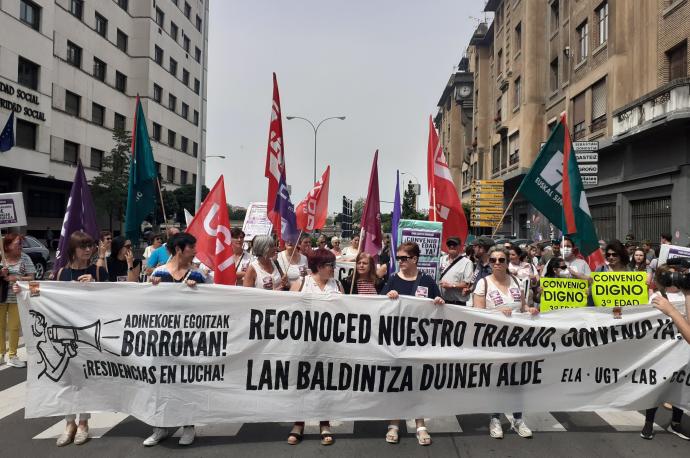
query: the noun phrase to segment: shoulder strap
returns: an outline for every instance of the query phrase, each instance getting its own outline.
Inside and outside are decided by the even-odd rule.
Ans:
[[[56,278],[56,281],[59,281],[60,279],[61,273],[63,272],[64,268],[65,267],[61,267],[58,271]]]
[[[284,275],[282,268],[280,266],[280,262],[279,264],[278,260],[273,260],[273,262],[279,273],[281,277],[281,279]]]
[[[241,263],[245,255],[244,251],[243,251],[241,256],[235,265],[235,269],[237,270]]]
[[[457,263],[464,257],[459,255],[450,265],[449,264],[440,275],[439,280],[440,281],[447,272]]]
[[[300,293],[303,289],[306,281],[306,277],[301,277],[301,282],[300,287],[298,291],[300,291]]]
[[[340,291],[344,292],[346,290],[343,287],[343,286],[339,280],[335,279],[335,281],[338,287],[338,291]]]

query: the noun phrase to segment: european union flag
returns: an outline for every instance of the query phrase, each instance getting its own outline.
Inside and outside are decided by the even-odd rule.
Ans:
[[[0,134],[0,152],[4,152],[8,151],[15,145],[14,136],[14,112],[11,112],[9,119],[8,119],[4,128]]]

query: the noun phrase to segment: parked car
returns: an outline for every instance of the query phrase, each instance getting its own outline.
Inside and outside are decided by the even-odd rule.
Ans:
[[[47,272],[50,258],[49,251],[40,241],[32,236],[26,236],[23,238],[22,251],[28,255],[32,260],[35,266],[36,272],[36,279],[43,279],[46,272]]]

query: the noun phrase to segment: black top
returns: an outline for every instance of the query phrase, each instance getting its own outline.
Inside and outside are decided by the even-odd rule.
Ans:
[[[96,270],[97,267],[94,263],[83,269],[74,269],[67,267],[62,268],[56,281],[77,281],[80,276],[87,274],[91,274],[95,281],[104,282],[108,282],[108,273],[105,268],[101,267],[98,268],[98,273]]]
[[[390,290],[395,290],[401,295],[423,297],[434,299],[436,297],[441,297],[441,293],[438,286],[434,280],[423,272],[418,271],[418,276],[416,280],[410,281],[402,279],[397,273],[391,276],[381,292],[381,294],[387,294]]]
[[[107,258],[107,263],[108,277],[110,282],[114,282],[118,281],[118,277],[125,277],[125,282],[128,274],[128,266],[126,261],[117,259],[118,258],[110,256]],[[133,266],[135,268],[142,264],[140,259],[134,259]]]

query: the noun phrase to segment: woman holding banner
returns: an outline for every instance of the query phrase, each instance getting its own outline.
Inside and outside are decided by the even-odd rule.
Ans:
[[[390,276],[381,293],[386,295],[391,299],[397,299],[401,295],[423,297],[433,299],[434,304],[441,305],[445,303],[442,297],[439,287],[433,279],[419,270],[417,265],[420,255],[420,248],[416,242],[404,242],[397,248],[396,258],[400,270],[395,274]],[[419,445],[426,446],[431,444],[431,438],[423,418],[417,418],[416,423],[416,436]],[[389,443],[399,443],[399,426],[400,420],[390,420],[385,440]]]
[[[355,262],[355,270],[352,275],[343,280],[344,289],[346,294],[377,295],[384,286],[382,280],[377,276],[376,265],[372,256],[365,252],[360,252],[357,256]],[[354,279],[354,286],[352,283]]]
[[[609,241],[605,248],[604,253],[606,264],[601,266],[596,269],[596,272],[624,272],[629,271],[629,263],[630,261],[627,249],[625,247],[619,240],[614,239]]]
[[[473,294],[473,306],[482,309],[496,309],[508,317],[512,316],[513,311],[528,312],[533,315],[538,314],[539,310],[534,307],[528,307],[517,279],[508,273],[508,265],[509,253],[504,247],[494,246],[489,252],[489,263],[492,268],[492,274],[479,280]],[[532,437],[532,432],[527,426],[522,418],[522,412],[515,412],[512,427],[521,437],[528,438]],[[499,413],[494,413],[491,418],[489,427],[490,437],[499,439],[504,437]],[[554,257],[549,264],[553,264]]]
[[[276,252],[275,243],[272,237],[267,235],[259,235],[254,238],[252,246],[252,253],[256,256],[256,260],[250,263],[243,280],[243,286],[271,290],[279,290],[288,288],[288,277],[285,273],[280,271],[280,266],[274,259]]]
[[[294,282],[289,290],[294,291],[308,292],[318,294],[343,294],[343,286],[334,278],[335,262],[335,255],[329,250],[325,248],[316,248],[308,258],[308,264],[311,274],[304,277],[300,280]],[[296,445],[302,440],[305,423],[302,421],[296,421],[287,439],[288,444],[292,445]],[[332,432],[330,430],[330,420],[320,421],[321,445],[327,446],[333,444],[334,440]]]

